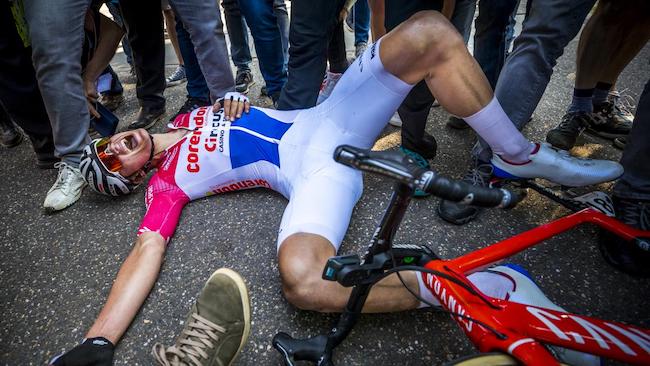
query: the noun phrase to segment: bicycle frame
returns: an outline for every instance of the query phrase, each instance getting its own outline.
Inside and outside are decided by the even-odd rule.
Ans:
[[[465,276],[533,246],[544,240],[584,223],[594,223],[630,241],[637,237],[650,237],[650,232],[637,230],[626,225],[595,210],[588,208],[481,249],[450,260],[433,260],[426,264],[425,268],[446,273],[461,280],[473,288],[495,306],[489,306],[460,286],[448,280],[432,274],[422,273],[425,283],[446,310],[468,316],[499,330],[504,337],[500,337],[493,332],[471,321],[455,316],[451,316],[481,352],[499,351],[510,354],[527,365],[550,365],[559,363],[542,344],[551,344],[634,364],[650,364],[650,330],[609,321],[491,298],[481,294]]]

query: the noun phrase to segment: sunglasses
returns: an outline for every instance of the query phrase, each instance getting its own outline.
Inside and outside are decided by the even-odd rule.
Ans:
[[[111,172],[118,172],[122,168],[122,164],[118,158],[108,149],[108,145],[111,139],[107,137],[99,140],[95,145],[97,151],[97,155],[99,159],[107,170]]]

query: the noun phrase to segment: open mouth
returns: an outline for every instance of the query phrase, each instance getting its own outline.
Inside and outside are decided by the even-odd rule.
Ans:
[[[109,147],[112,152],[116,154],[126,154],[133,151],[137,148],[139,144],[139,140],[136,135],[127,135],[109,145]]]

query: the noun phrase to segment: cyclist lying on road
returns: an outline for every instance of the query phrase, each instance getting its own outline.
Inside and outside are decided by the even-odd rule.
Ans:
[[[493,95],[484,75],[451,24],[437,12],[420,12],[388,34],[370,48],[350,66],[329,98],[322,104],[307,110],[283,111],[252,108],[235,121],[225,118],[223,110],[204,107],[176,118],[168,133],[151,135],[144,129],[120,133],[107,140],[96,140],[86,148],[80,168],[92,189],[111,195],[130,193],[152,168],[158,168],[146,191],[147,211],[140,227],[134,248],[120,269],[106,303],[86,336],[88,341],[57,360],[55,364],[62,365],[93,354],[94,360],[111,361],[114,346],[123,335],[150,291],[158,275],[167,244],[174,232],[182,209],[189,201],[217,193],[256,187],[268,187],[290,199],[280,226],[277,242],[280,273],[284,296],[298,308],[328,312],[342,310],[351,292],[337,283],[321,280],[321,273],[327,259],[336,253],[347,229],[353,208],[362,193],[362,178],[360,172],[339,164],[332,159],[333,150],[342,143],[364,148],[371,147],[385,125],[415,83],[423,79],[444,108],[454,115],[462,116],[492,148],[495,171],[502,176],[526,178],[541,177],[569,186],[589,185],[615,179],[623,173],[620,165],[612,161],[583,160],[527,140],[512,124]],[[415,309],[421,305],[395,277],[388,277],[373,287],[363,311],[382,312]],[[218,336],[219,342],[237,340],[236,344],[214,346],[210,355],[228,364],[245,340],[247,327],[220,327],[216,331],[235,332]],[[159,361],[178,356],[180,346],[167,349],[157,345],[155,352]],[[424,288],[421,277],[410,273],[402,276],[412,289]],[[239,320],[208,319],[215,325],[247,322],[244,315]],[[89,352],[87,348],[97,341],[107,352]],[[241,296],[240,305],[248,302],[245,294],[232,291],[227,296]],[[229,355],[213,355],[219,348]],[[421,293],[425,299],[432,299],[431,294]],[[198,303],[194,311],[202,312]]]

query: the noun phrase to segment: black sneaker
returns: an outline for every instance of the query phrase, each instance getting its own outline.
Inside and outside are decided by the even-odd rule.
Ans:
[[[472,220],[477,216],[481,209],[477,207],[446,200],[441,200],[438,209],[439,216],[444,220],[453,224],[462,225]],[[474,186],[488,187],[493,174],[493,166],[488,163],[478,163],[471,167],[462,180],[463,181]]]
[[[235,82],[235,90],[240,93],[248,93],[250,86],[254,85],[255,82],[251,71],[247,70],[238,70],[236,75]]]
[[[19,145],[23,141],[23,136],[21,132],[6,113],[3,109],[0,113],[2,113],[2,116],[0,116],[0,146],[11,148]]]
[[[104,105],[109,111],[113,112],[119,108],[123,103],[125,99],[124,98],[123,94],[119,93],[121,94],[103,94],[101,100],[102,105]]]
[[[463,129],[468,129],[470,126],[461,118],[459,118],[455,116],[450,116],[446,124],[450,128],[462,130]]]
[[[598,136],[609,139],[613,139],[619,137],[623,137],[628,135],[632,127],[632,122],[633,118],[631,114],[616,104],[612,101],[607,101],[594,107],[594,111],[589,125],[587,131]]]
[[[186,100],[182,106],[181,106],[177,112],[169,121],[173,122],[178,115],[189,113],[194,110],[198,108],[211,105],[210,101],[206,99],[196,98],[188,96]]]
[[[433,136],[425,132],[422,139],[414,143],[406,139],[403,139],[402,144],[403,147],[416,153],[420,155],[426,159],[432,159],[435,157],[437,150],[437,142]]]
[[[645,277],[650,277],[650,237],[640,238],[633,240],[626,240],[617,236],[614,234],[601,229],[599,237],[599,248],[606,261],[611,265],[623,272],[633,275]],[[650,230],[650,201],[630,200],[613,197],[614,207],[617,219],[628,225],[641,230]]]
[[[165,111],[164,105],[161,107],[152,107],[146,106],[140,107],[138,114],[135,121],[131,123],[128,127],[129,130],[132,130],[141,128],[148,129],[155,125],[159,121],[163,118]]]
[[[627,137],[618,137],[613,140],[613,146],[621,150],[624,150],[626,145],[627,139]]]
[[[571,112],[565,114],[557,127],[549,131],[545,140],[558,149],[569,150],[574,146],[578,137],[589,125],[591,121],[591,117],[589,113],[583,112]]]

